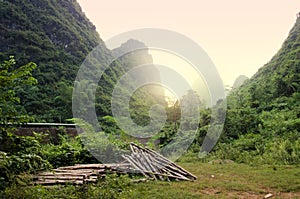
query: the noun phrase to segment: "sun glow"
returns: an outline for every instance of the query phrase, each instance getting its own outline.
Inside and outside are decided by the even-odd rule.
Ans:
[[[183,58],[173,53],[164,50],[156,49],[149,49],[149,53],[152,56],[154,65],[161,65],[167,67],[172,70],[177,74],[182,77],[187,85],[188,85],[190,89],[194,90],[200,98],[200,100],[208,105],[211,105],[210,95],[206,85],[205,80],[201,75],[200,71],[197,71],[193,65]],[[181,92],[177,93],[171,88],[164,87],[165,94],[166,96],[166,100],[170,107],[187,92],[186,87],[182,88]],[[175,83],[177,88],[182,86],[179,80],[175,77],[169,77],[173,75],[166,71],[160,70],[162,85],[169,85],[165,82],[171,80]]]

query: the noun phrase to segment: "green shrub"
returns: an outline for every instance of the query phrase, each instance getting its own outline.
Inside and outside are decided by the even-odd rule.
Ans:
[[[70,185],[62,186],[55,186],[51,187],[35,186],[29,188],[25,186],[18,186],[14,185],[6,189],[0,193],[0,198],[11,199],[27,198],[34,199],[50,199],[54,198],[77,199],[87,198],[90,199],[96,199],[103,198],[107,199],[124,198],[125,195],[127,199],[131,194],[130,186],[131,184],[130,179],[127,175],[119,176],[113,174],[111,175],[107,175],[105,179],[101,180],[96,184],[87,184],[80,186],[74,186]]]
[[[43,145],[42,146],[42,150],[41,152],[44,159],[48,160],[51,165],[56,168],[62,166],[66,166],[83,163],[94,163],[98,162],[89,152],[83,145],[80,140],[79,137],[75,138],[72,138],[66,135],[59,135],[60,139],[60,143],[56,145],[57,144],[50,143]]]

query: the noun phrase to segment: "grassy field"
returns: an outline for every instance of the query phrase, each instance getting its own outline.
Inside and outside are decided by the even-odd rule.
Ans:
[[[300,168],[289,166],[274,167],[266,166],[260,166],[256,167],[240,164],[230,163],[232,164],[204,164],[186,163],[180,165],[197,175],[198,179],[194,182],[153,182],[145,184],[134,185],[135,198],[263,198],[266,194],[270,193],[274,195],[272,198],[300,198]]]
[[[242,164],[230,163],[226,164],[190,163],[180,163],[180,165],[194,174],[199,178],[193,182],[158,182],[152,181],[140,183],[131,183],[127,177],[115,178],[111,178],[104,182],[100,182],[96,185],[79,186],[79,187],[72,186],[44,188],[40,186],[30,187],[12,187],[0,196],[0,198],[262,198],[269,193],[273,194],[272,198],[300,198],[300,167],[292,166],[251,166]]]

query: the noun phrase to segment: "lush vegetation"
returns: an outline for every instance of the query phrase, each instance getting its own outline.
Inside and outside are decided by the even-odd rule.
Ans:
[[[0,190],[11,184],[23,182],[19,174],[24,173],[33,173],[53,167],[78,163],[96,162],[95,158],[84,148],[80,140],[71,139],[62,131],[58,142],[50,142],[46,144],[43,144],[43,138],[47,134],[37,134],[33,137],[23,136],[18,136],[13,133],[15,129],[21,124],[30,121],[31,117],[17,112],[15,107],[19,104],[20,98],[15,95],[14,88],[18,86],[22,87],[36,84],[36,79],[32,77],[32,71],[37,66],[31,62],[23,66],[15,66],[17,65],[13,57],[12,57],[0,65],[0,114],[1,112],[0,128]]]
[[[29,151],[34,150],[38,147],[35,139],[28,137],[28,138],[16,136],[13,133],[13,125],[15,125],[28,121],[29,118],[25,115],[19,115],[15,108],[20,99],[15,94],[14,87],[19,86],[23,86],[35,84],[37,80],[32,77],[31,72],[35,67],[35,63],[29,63],[14,70],[15,61],[12,56],[9,61],[5,61],[0,66],[0,76],[1,82],[0,93],[0,110],[1,116],[0,139],[1,144],[0,147],[1,154],[0,165],[1,169],[0,174],[1,187],[2,189],[14,179],[14,175],[24,171],[29,172],[39,169],[43,169],[47,168],[47,164],[41,157],[36,154],[30,154]]]
[[[182,110],[180,106],[184,101],[188,102],[192,110],[195,102],[192,91],[171,106],[166,103],[162,88],[156,86],[144,87],[134,92],[130,97],[129,111],[134,122],[140,126],[139,132],[150,123],[149,110],[153,104],[159,104],[164,107],[167,114],[166,122],[160,132],[147,141],[148,146],[158,149],[170,145],[177,132],[183,136],[177,142],[185,141],[191,134],[179,132],[179,124],[184,129],[198,128],[196,136],[187,153],[177,161],[200,178],[196,183],[152,182],[145,184],[132,184],[128,176],[117,177],[112,175],[94,185],[87,185],[80,187],[71,186],[48,188],[37,186],[28,188],[32,174],[52,168],[79,163],[93,163],[98,162],[93,155],[98,154],[103,161],[107,154],[116,154],[115,146],[122,150],[128,148],[128,143],[132,141],[139,142],[134,137],[126,134],[117,124],[117,118],[126,123],[131,124],[127,117],[114,118],[111,109],[111,102],[113,90],[119,79],[134,66],[151,63],[152,59],[146,50],[127,54],[109,63],[115,53],[126,52],[126,48],[145,47],[141,42],[130,40],[112,51],[107,49],[93,26],[82,12],[77,2],[73,0],[58,1],[46,0],[2,0],[0,4],[0,142],[0,197],[9,198],[53,198],[53,195],[62,198],[113,198],[166,197],[184,197],[195,198],[213,194],[222,198],[239,196],[243,193],[245,198],[260,197],[269,192],[278,193],[278,197],[289,197],[288,193],[279,194],[279,192],[299,192],[300,134],[300,19],[298,19],[289,36],[277,54],[250,79],[245,81],[240,87],[234,86],[227,98],[226,120],[221,138],[211,153],[199,159],[199,151],[211,123],[219,124],[212,114],[212,110],[203,106],[199,109],[200,121],[193,120],[192,115],[189,121],[180,121]],[[35,133],[33,137],[15,135],[14,130],[21,124],[31,121],[62,122],[74,121],[85,128],[85,133],[72,139],[61,129],[56,141],[43,142],[47,132],[41,134]],[[109,64],[98,84],[87,81],[73,82],[78,70],[87,55],[97,44],[99,47],[98,58],[89,60],[95,65],[105,66]],[[92,126],[84,121],[72,118],[72,93],[79,104],[93,102],[94,87],[96,87],[95,107],[77,108],[82,115],[95,108],[103,131],[96,133]],[[126,105],[123,101],[130,88],[134,87],[134,81],[155,78],[159,82],[159,72],[154,68],[148,68],[146,73],[138,73],[138,78],[131,76],[126,77],[128,81],[117,97],[116,106],[121,108]],[[85,71],[90,78],[97,78],[97,73]],[[225,110],[220,100],[218,112],[225,114]],[[158,110],[152,119],[160,120],[162,118]],[[291,197],[298,197],[297,193],[291,193]]]
[[[190,171],[198,177],[198,180],[194,182],[156,182],[152,181],[144,183],[131,183],[129,176],[118,176],[111,175],[105,180],[100,180],[97,184],[80,186],[77,187],[68,185],[64,186],[45,187],[41,186],[28,187],[24,186],[12,186],[1,194],[2,198],[11,198],[15,199],[22,198],[53,198],[54,195],[57,198],[92,198],[156,198],[258,198],[262,198],[269,193],[273,194],[273,198],[300,198],[299,192],[300,188],[299,167],[293,166],[280,166],[276,167],[268,166],[251,166],[243,164],[229,163],[224,164],[216,162],[210,164],[197,162],[192,163],[181,163],[182,166]]]
[[[105,63],[108,58],[112,56],[110,51],[106,48],[95,29],[95,26],[89,21],[81,10],[79,4],[75,1],[29,0],[19,0],[9,1],[5,0],[0,2],[0,16],[1,20],[0,27],[0,61],[2,62],[12,55],[13,55],[21,66],[31,61],[37,64],[37,68],[33,72],[34,77],[38,80],[39,84],[31,87],[16,87],[15,92],[22,100],[20,104],[23,110],[28,114],[34,116],[35,121],[59,122],[63,122],[67,119],[72,117],[72,112],[70,107],[71,99],[71,95],[65,96],[73,85],[78,70],[85,58],[92,49],[98,45],[101,52],[98,59],[101,60],[101,64]],[[122,71],[119,65],[110,69],[111,75],[102,82],[102,88],[110,88],[101,95],[101,99],[107,99],[112,88],[111,81],[116,81],[111,78]],[[101,107],[104,106],[98,106],[103,114],[108,115],[109,111]]]
[[[88,20],[77,2],[72,0],[63,1],[41,0],[19,0],[9,1],[5,0],[0,2],[0,16],[1,20],[0,27],[0,63],[5,60],[12,54],[21,66],[31,61],[37,64],[37,68],[33,71],[33,75],[39,83],[30,87],[15,87],[14,91],[21,100],[18,109],[24,113],[33,116],[33,119],[38,122],[65,122],[72,117],[72,93],[74,86],[81,94],[83,90],[82,102],[91,100],[90,93],[93,93],[94,83],[87,81],[74,82],[78,70],[83,62],[91,51],[97,46],[97,51],[91,61],[94,68],[90,71],[85,71],[85,77],[92,79],[96,79],[100,78],[99,71],[96,67],[103,68],[108,66],[98,83],[95,105],[97,112],[98,119],[102,122],[102,117],[112,115],[110,107],[112,93],[115,84],[123,74],[134,66],[152,62],[151,56],[145,51],[138,52],[134,54],[126,55],[117,60],[112,63],[109,63],[113,56],[113,52],[108,50],[96,31],[94,25]],[[152,103],[159,101],[162,103],[161,96],[152,92],[146,92],[142,90],[136,93],[132,98],[131,105],[142,108],[131,108],[134,119],[138,117],[135,121],[141,124],[146,124],[149,119],[144,113]],[[145,46],[141,43],[133,40],[124,44],[118,49],[114,49],[114,52],[121,52],[128,48],[135,46]],[[147,76],[153,76],[159,72],[154,69],[148,69]],[[146,97],[149,100],[142,100]],[[146,78],[144,74],[141,78]],[[136,116],[139,111],[140,115]]]
[[[252,163],[281,164],[299,164],[300,160],[300,103],[300,56],[299,58],[300,48],[299,44],[300,38],[300,19],[298,19],[290,34],[277,54],[249,80],[244,83],[240,88],[232,90],[227,99],[228,107],[225,126],[222,143],[219,144],[216,150],[215,155],[220,158],[231,159],[238,162]]]

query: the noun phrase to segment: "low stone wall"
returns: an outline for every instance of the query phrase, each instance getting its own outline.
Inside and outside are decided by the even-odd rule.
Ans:
[[[52,142],[57,143],[59,139],[59,134],[64,135],[62,134],[67,134],[71,136],[71,137],[75,137],[80,133],[77,128],[61,127],[18,127],[14,133],[17,135],[22,136],[34,136],[34,132],[37,133],[44,134],[43,142],[47,142],[51,141]]]
[[[46,143],[50,141],[53,143],[58,143],[59,139],[59,135],[63,135],[66,134],[72,136],[70,137],[75,137],[79,134],[83,132],[83,130],[79,128],[71,127],[66,126],[66,127],[55,125],[57,126],[52,126],[46,125],[34,126],[29,125],[25,126],[17,127],[16,131],[14,132],[16,135],[23,136],[34,136],[34,132],[46,135],[43,138],[43,143]],[[149,142],[150,138],[136,138],[132,137],[133,140],[137,140],[146,147],[148,140]],[[154,144],[159,146],[160,141],[161,140],[157,140]]]

